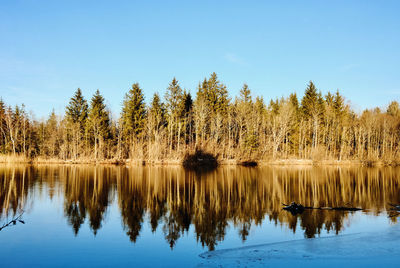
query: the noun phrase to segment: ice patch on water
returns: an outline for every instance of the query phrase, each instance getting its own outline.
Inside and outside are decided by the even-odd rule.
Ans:
[[[399,265],[400,255],[400,225],[396,224],[381,232],[369,233],[361,233],[329,237],[280,242],[213,251],[200,254],[200,256],[204,260],[198,265],[201,267],[221,267],[229,266],[238,267],[279,266],[285,266],[330,267],[341,265],[356,267],[377,267],[375,266],[396,267]]]

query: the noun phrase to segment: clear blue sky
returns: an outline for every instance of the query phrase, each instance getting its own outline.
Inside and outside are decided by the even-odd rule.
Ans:
[[[5,102],[13,105],[23,103],[36,114],[37,118],[48,115],[52,108],[61,113],[76,89],[80,87],[88,100],[96,89],[100,89],[115,117],[119,114],[124,95],[134,82],[139,82],[148,101],[155,91],[163,95],[168,84],[175,75],[183,87],[195,93],[198,83],[212,72],[216,72],[221,80],[227,85],[231,97],[236,96],[244,81],[248,84],[254,95],[262,95],[266,100],[287,95],[295,90],[301,96],[309,80],[313,80],[322,92],[340,90],[356,110],[377,106],[386,106],[390,100],[399,100],[400,93],[400,1],[274,1],[178,1],[64,1],[36,1],[0,0],[0,95]]]

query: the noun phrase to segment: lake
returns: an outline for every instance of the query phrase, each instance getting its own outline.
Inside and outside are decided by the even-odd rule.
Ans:
[[[5,227],[0,232],[0,255],[2,267],[40,267],[134,266],[138,267],[171,266],[198,266],[204,260],[198,256],[203,252],[269,243],[366,232],[378,232],[396,224],[398,217],[390,212],[390,204],[400,204],[400,168],[326,167],[249,167],[223,166],[211,171],[190,171],[177,166],[146,166],[142,167],[71,165],[0,165],[0,227],[22,214],[20,220]],[[293,201],[312,207],[356,207],[364,209],[359,211],[306,210],[302,214],[294,215],[282,209],[282,205]]]

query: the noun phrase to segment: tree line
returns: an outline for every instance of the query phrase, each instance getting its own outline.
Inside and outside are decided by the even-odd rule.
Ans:
[[[149,104],[145,104],[145,97],[142,89],[138,83],[133,84],[125,96],[119,118],[113,121],[99,89],[88,102],[79,87],[71,98],[63,115],[56,115],[54,109],[46,120],[37,121],[27,112],[24,105],[12,107],[0,100],[0,153],[5,154],[22,154],[30,158],[40,157],[79,161],[87,159],[102,160],[106,159],[121,160],[126,159],[155,162],[169,160],[180,161],[187,154],[200,149],[216,156],[221,160],[239,160],[301,159],[358,160],[369,161],[382,160],[394,164],[399,157],[400,127],[400,107],[398,102],[392,101],[386,109],[377,108],[367,109],[360,113],[355,112],[338,91],[322,94],[310,80],[301,99],[294,92],[287,97],[270,100],[267,104],[261,96],[253,97],[248,85],[244,84],[238,96],[231,98],[225,85],[213,74],[199,83],[194,99],[188,91],[181,88],[178,80],[174,78],[168,86],[164,95],[154,94]]]

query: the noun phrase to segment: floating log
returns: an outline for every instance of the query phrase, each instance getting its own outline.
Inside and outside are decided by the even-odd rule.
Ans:
[[[283,209],[288,211],[292,213],[291,214],[295,215],[303,213],[306,208],[303,205],[293,202],[289,205],[283,204],[284,205]]]
[[[347,211],[357,211],[362,210],[361,208],[349,207],[342,207],[344,206],[338,207],[311,207],[303,206],[302,204],[298,204],[292,201],[290,205],[285,204],[281,204],[284,206],[283,209],[288,211],[292,213],[294,215],[300,214],[304,212],[304,210],[308,209],[325,210]]]
[[[333,207],[331,208],[325,208],[328,209],[334,210],[347,211],[358,211],[362,210],[361,208],[349,207]]]

